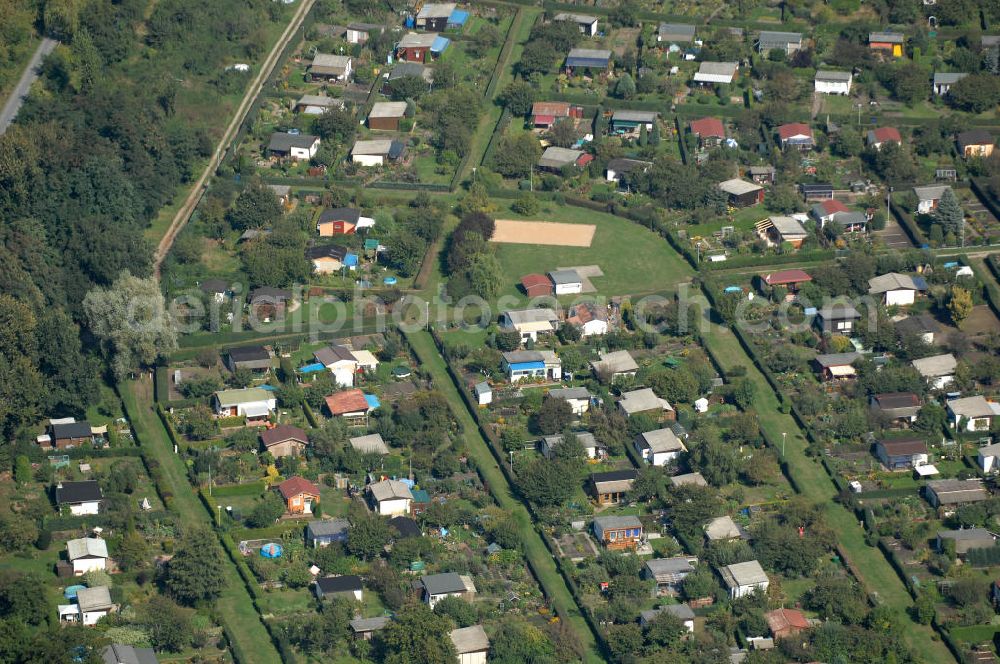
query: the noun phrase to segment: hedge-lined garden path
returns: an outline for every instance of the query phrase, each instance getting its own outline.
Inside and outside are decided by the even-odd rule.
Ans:
[[[153,408],[153,380],[145,373],[140,379],[121,383],[118,388],[138,443],[160,466],[167,486],[160,487],[161,493],[165,490],[174,495],[169,508],[178,514],[181,525],[198,525],[213,528],[214,517],[200,500],[194,487],[189,483],[184,463],[179,455],[175,454],[166,430]],[[225,589],[214,605],[231,640],[239,664],[273,664],[282,660],[235,566],[227,555],[219,549],[225,575]]]

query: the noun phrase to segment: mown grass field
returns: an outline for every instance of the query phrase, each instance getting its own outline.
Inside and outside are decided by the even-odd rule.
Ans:
[[[593,224],[596,229],[591,247],[566,247],[495,243],[496,253],[504,268],[504,277],[500,294],[524,297],[518,287],[521,276],[533,273],[544,273],[559,267],[599,265],[605,276],[593,279],[597,294],[608,296],[648,293],[673,289],[677,283],[688,281],[693,273],[690,269],[657,234],[633,222],[589,209],[545,204],[537,214],[526,217],[504,209],[495,212],[496,218],[527,219],[555,222]]]

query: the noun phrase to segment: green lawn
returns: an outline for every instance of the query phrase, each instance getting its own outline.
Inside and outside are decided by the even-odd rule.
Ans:
[[[212,518],[188,482],[183,461],[173,453],[166,431],[151,406],[153,392],[152,381],[145,377],[139,380],[120,384],[119,389],[138,441],[160,464],[166,479],[167,487],[174,495],[173,510],[177,512],[185,524],[211,526]],[[280,658],[241,578],[229,558],[223,555],[226,589],[214,605],[221,620],[227,627],[244,655],[246,664],[278,662]]]
[[[548,599],[561,619],[567,622],[586,649],[585,662],[603,662],[598,652],[595,636],[581,613],[554,562],[552,556],[539,535],[525,506],[514,496],[505,476],[501,471],[450,377],[429,333],[421,331],[408,335],[408,340],[419,358],[423,368],[431,374],[435,387],[448,398],[454,415],[462,426],[467,449],[498,504],[512,515],[518,525],[525,553]]]
[[[588,209],[547,204],[537,215],[525,217],[504,209],[496,213],[497,218],[523,219],[528,218],[553,222],[593,224],[596,228],[591,247],[567,247],[495,243],[497,254],[504,268],[504,278],[500,294],[520,296],[518,284],[522,276],[532,273],[544,273],[559,267],[599,265],[605,276],[592,280],[599,295],[609,296],[658,292],[673,289],[677,283],[689,281],[692,274],[687,264],[676,255],[662,238],[648,229],[628,220]]]

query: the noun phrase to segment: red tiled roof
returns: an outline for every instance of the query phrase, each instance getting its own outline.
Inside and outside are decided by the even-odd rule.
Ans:
[[[594,155],[587,153],[577,158],[576,163],[581,168],[585,166],[594,160]]]
[[[707,117],[692,121],[689,125],[692,133],[701,137],[710,137],[725,138],[725,128],[721,120],[717,118]]]
[[[811,282],[812,278],[809,274],[802,270],[798,269],[789,269],[775,272],[765,275],[763,279],[767,285],[781,285],[794,283]]]
[[[900,455],[927,454],[928,450],[927,445],[924,441],[917,439],[902,439],[900,440],[887,440],[879,441],[879,444],[885,449],[887,454],[891,456]]]
[[[539,286],[551,287],[551,281],[547,275],[534,273],[522,277],[520,283],[526,289]]]
[[[791,123],[779,126],[777,130],[778,134],[781,139],[788,139],[798,135],[804,135],[812,137],[812,130],[807,124],[801,123]]]
[[[571,310],[572,314],[567,318],[567,322],[577,325],[582,325],[596,319],[605,320],[607,316],[602,316],[602,312],[597,309],[597,305],[592,302],[584,302],[577,305]]]
[[[532,116],[570,117],[571,105],[567,102],[542,102],[535,102],[532,107]]]
[[[367,400],[365,399],[364,394],[360,389],[352,389],[333,394],[325,398],[326,404],[331,414],[335,416],[353,412],[366,411],[369,409]]]
[[[881,143],[889,141],[894,141],[898,143],[902,143],[900,132],[895,127],[882,127],[872,130],[876,144],[877,143]]]
[[[555,120],[555,116],[546,114],[541,114],[533,116],[536,125],[541,124],[553,124]]]
[[[302,493],[318,496],[320,495],[320,490],[315,484],[299,476],[294,476],[278,485],[278,489],[282,496],[287,500]]]
[[[831,215],[844,212],[849,212],[849,210],[845,204],[840,201],[833,199],[823,200],[820,204],[827,215]]]
[[[802,612],[798,610],[781,608],[767,613],[765,615],[769,628],[774,635],[782,634],[791,630],[797,630],[808,629],[810,625]]]
[[[310,442],[306,432],[300,428],[289,425],[279,425],[274,428],[264,431],[259,435],[265,447],[269,447],[290,440],[294,440],[306,443]]]

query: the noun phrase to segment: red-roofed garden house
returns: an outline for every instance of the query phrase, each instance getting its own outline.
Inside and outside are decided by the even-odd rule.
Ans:
[[[520,282],[522,288],[528,297],[539,297],[548,296],[553,294],[553,287],[551,279],[545,274],[534,274],[525,275]]]
[[[795,149],[806,151],[813,149],[815,145],[812,129],[807,124],[801,123],[790,123],[778,127],[777,132],[782,149]]]
[[[698,138],[702,147],[714,147],[719,145],[721,141],[726,138],[725,128],[723,122],[717,118],[706,117],[691,121],[689,125],[691,133]]]
[[[278,485],[277,489],[286,503],[286,509],[289,514],[312,514],[314,505],[320,503],[320,491],[317,485],[299,476],[294,476]]]
[[[786,301],[794,300],[801,285],[812,281],[812,276],[800,269],[790,269],[769,273],[760,277],[763,286],[761,290],[765,292],[776,287],[784,287],[788,290],[785,297]]]

